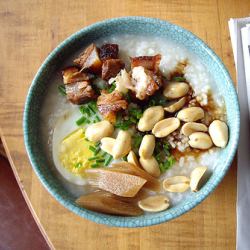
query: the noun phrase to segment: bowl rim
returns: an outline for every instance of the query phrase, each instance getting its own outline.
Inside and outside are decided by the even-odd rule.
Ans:
[[[105,224],[109,226],[126,227],[141,227],[154,225],[162,223],[176,218],[192,209],[202,202],[208,195],[214,191],[214,190],[222,180],[229,169],[234,158],[236,152],[239,139],[240,125],[240,112],[239,108],[238,97],[229,73],[222,61],[210,47],[198,37],[191,32],[177,25],[171,23],[167,21],[156,18],[137,16],[127,16],[125,17],[121,17],[104,20],[85,27],[69,36],[52,51],[43,62],[36,74],[29,88],[25,103],[23,119],[24,141],[29,160],[32,166],[32,167],[39,179],[50,194],[62,205],[79,216],[101,224]],[[200,47],[201,45],[218,65],[223,73],[225,78],[228,83],[233,98],[236,105],[235,124],[237,125],[235,130],[236,138],[230,148],[229,153],[225,162],[226,166],[221,173],[207,189],[189,203],[189,205],[180,209],[174,213],[168,214],[168,213],[159,215],[155,214],[154,219],[145,217],[142,219],[139,217],[131,217],[113,216],[95,212],[81,208],[75,204],[70,203],[65,197],[57,193],[56,189],[49,183],[40,171],[38,165],[35,161],[35,156],[32,152],[29,141],[30,141],[30,135],[28,126],[29,114],[33,92],[36,84],[42,73],[47,67],[50,61],[55,56],[72,40],[78,38],[81,34],[105,25],[116,22],[120,22],[121,21],[131,21],[156,22],[162,25],[167,24],[174,27],[178,31],[183,32],[192,39],[196,40]]]

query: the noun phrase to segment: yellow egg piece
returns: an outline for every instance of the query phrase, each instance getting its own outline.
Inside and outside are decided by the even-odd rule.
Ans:
[[[90,142],[91,141],[86,140],[84,130],[83,128],[80,128],[66,136],[62,141],[59,148],[59,159],[64,168],[65,168],[70,172],[75,175],[79,175],[84,176],[85,169],[89,168],[91,163],[87,160],[92,156],[93,153],[89,149],[90,146],[94,146],[94,143]]]

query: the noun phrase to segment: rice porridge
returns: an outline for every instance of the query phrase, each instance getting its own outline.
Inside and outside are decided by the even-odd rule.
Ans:
[[[110,214],[125,215],[139,215],[143,212],[156,212],[161,211],[180,202],[193,191],[198,191],[200,187],[199,180],[212,174],[218,154],[226,145],[228,138],[228,132],[226,124],[226,113],[223,98],[217,90],[214,80],[199,59],[182,46],[162,38],[132,35],[119,35],[98,40],[88,47],[82,49],[68,59],[61,67],[63,78],[59,71],[51,80],[41,113],[43,144],[50,161],[51,168],[56,172],[66,189],[76,197],[78,204],[92,210]],[[100,205],[103,198],[114,205],[112,209]],[[127,213],[122,210],[121,206],[126,206]],[[59,94],[58,88],[63,94]]]

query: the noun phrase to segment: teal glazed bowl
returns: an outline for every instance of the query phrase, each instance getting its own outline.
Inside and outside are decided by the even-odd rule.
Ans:
[[[24,137],[26,149],[33,168],[42,183],[54,198],[60,202],[65,207],[80,216],[98,223],[105,224],[110,226],[127,227],[140,227],[153,225],[165,222],[175,218],[187,212],[196,206],[202,201],[214,190],[224,177],[230,166],[236,151],[239,137],[240,115],[237,95],[231,78],[226,68],[218,56],[201,40],[189,31],[165,21],[157,19],[141,17],[122,17],[103,21],[87,27],[77,32],[68,38],[56,47],[43,63],[36,75],[29,90],[25,106],[23,123],[24,129]],[[73,197],[63,186],[50,167],[45,153],[41,147],[40,118],[40,114],[47,88],[48,81],[55,72],[60,69],[62,62],[85,45],[87,45],[101,37],[117,34],[143,34],[164,37],[184,46],[190,51],[199,57],[201,61],[205,64],[215,81],[219,92],[223,94],[227,112],[227,122],[229,126],[230,137],[227,147],[220,152],[219,156],[216,160],[216,166],[211,176],[207,182],[199,192],[190,194],[187,198],[177,205],[167,210],[157,213],[147,214],[137,217],[112,216],[87,210],[79,206],[74,202],[76,197]]]

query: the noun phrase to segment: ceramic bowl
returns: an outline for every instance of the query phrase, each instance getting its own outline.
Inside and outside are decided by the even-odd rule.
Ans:
[[[187,212],[193,208],[206,198],[217,186],[222,180],[229,168],[236,152],[238,142],[240,117],[237,96],[233,83],[227,70],[222,62],[216,54],[201,40],[189,31],[165,21],[157,19],[140,17],[125,17],[106,20],[89,26],[77,32],[68,38],[55,48],[42,64],[35,77],[29,90],[25,106],[23,125],[24,125],[24,134],[25,144],[30,161],[34,170],[42,183],[54,198],[71,211],[80,216],[93,221],[111,226],[128,227],[139,227],[148,226],[165,222],[175,218]],[[225,101],[227,113],[227,122],[229,126],[230,136],[229,142],[226,148],[221,151],[218,159],[216,159],[216,167],[211,177],[199,192],[190,194],[187,199],[165,211],[157,213],[147,214],[137,217],[127,217],[106,215],[88,210],[80,207],[74,202],[75,198],[67,192],[53,172],[48,166],[46,156],[41,148],[40,137],[40,128],[39,115],[47,87],[46,83],[53,73],[60,68],[60,66],[63,61],[82,47],[101,37],[119,33],[138,34],[149,34],[153,36],[158,36],[165,37],[184,46],[200,58],[214,78],[219,91],[223,94]]]

